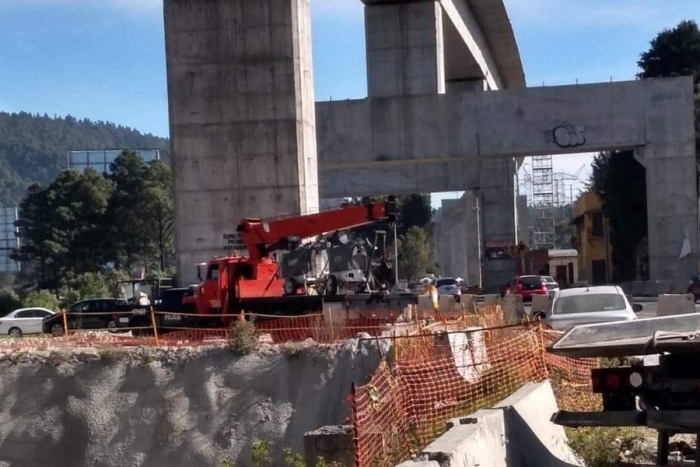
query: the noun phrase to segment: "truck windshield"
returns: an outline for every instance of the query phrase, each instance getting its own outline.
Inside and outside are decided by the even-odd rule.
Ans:
[[[623,296],[618,294],[586,294],[558,298],[555,303],[553,311],[554,314],[564,314],[587,313],[607,312],[624,310],[626,306],[625,300]]]
[[[436,285],[438,287],[456,285],[457,283],[455,279],[451,278],[448,278],[444,279],[438,279]]]
[[[219,276],[219,266],[218,264],[214,264],[209,266],[207,273],[207,280],[218,280]]]

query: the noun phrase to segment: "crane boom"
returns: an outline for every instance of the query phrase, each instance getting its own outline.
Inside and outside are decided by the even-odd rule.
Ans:
[[[342,229],[348,229],[365,225],[382,220],[396,221],[396,197],[390,196],[386,202],[370,202],[359,205],[351,205],[335,209],[307,215],[285,217],[267,220],[252,218],[243,219],[237,229],[248,249],[248,254],[251,260],[255,260],[267,257],[273,250],[284,249],[291,236],[300,239],[312,237]]]

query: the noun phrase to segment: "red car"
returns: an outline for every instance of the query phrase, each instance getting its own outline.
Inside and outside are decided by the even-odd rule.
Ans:
[[[532,295],[549,295],[549,289],[546,283],[541,276],[533,275],[528,275],[526,276],[516,276],[507,288],[505,293],[508,295],[520,295],[524,301],[532,301]]]

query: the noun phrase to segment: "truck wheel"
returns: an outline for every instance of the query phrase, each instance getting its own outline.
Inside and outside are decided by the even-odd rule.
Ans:
[[[109,333],[114,333],[118,332],[118,327],[117,322],[115,319],[111,319],[106,323],[106,327]]]
[[[8,333],[10,337],[15,338],[21,338],[22,336],[22,332],[20,328],[14,327],[10,329]]]
[[[51,334],[56,337],[62,336],[64,332],[63,327],[61,324],[55,323],[57,324],[52,325],[51,330]]]
[[[537,322],[541,322],[545,320],[546,317],[544,313],[540,312],[537,312],[533,314],[533,320]]]
[[[285,295],[295,295],[296,291],[298,285],[296,280],[293,278],[289,278],[285,280],[284,285],[284,291]]]
[[[336,276],[334,275],[329,275],[327,279],[326,290],[326,295],[333,296],[337,295],[338,291],[338,280]]]

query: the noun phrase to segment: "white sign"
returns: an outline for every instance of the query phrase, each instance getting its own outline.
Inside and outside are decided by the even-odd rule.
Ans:
[[[240,234],[238,233],[225,233],[221,235],[220,246],[226,251],[244,251],[248,249]]]

